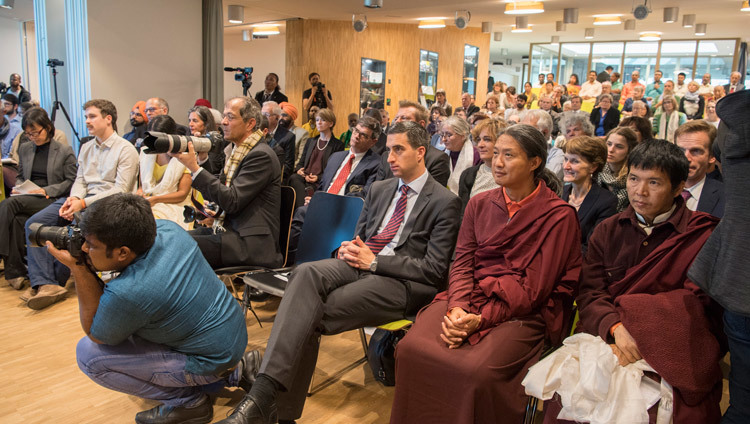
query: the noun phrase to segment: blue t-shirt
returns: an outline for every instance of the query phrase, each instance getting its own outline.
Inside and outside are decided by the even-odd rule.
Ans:
[[[139,256],[116,278],[106,284],[91,328],[91,336],[107,344],[116,345],[135,335],[152,342],[164,345],[188,356],[185,371],[200,375],[215,375],[232,367],[242,358],[247,342],[247,332],[244,317],[240,307],[207,263],[194,240],[177,224],[167,220],[157,220],[157,235],[154,245],[144,254]]]

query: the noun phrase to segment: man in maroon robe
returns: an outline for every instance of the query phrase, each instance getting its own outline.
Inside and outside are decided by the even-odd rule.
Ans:
[[[721,379],[719,364],[723,351],[717,338],[715,304],[686,276],[688,268],[719,220],[703,212],[691,212],[680,195],[688,175],[689,164],[681,150],[675,145],[663,140],[650,140],[636,147],[628,158],[627,189],[630,205],[625,211],[602,222],[593,232],[584,261],[577,304],[580,312],[579,330],[598,336],[610,344],[622,366],[643,359],[674,388],[673,423],[716,423],[720,420]],[[545,422],[554,422],[560,407],[559,397],[545,405],[547,412]],[[655,418],[656,405],[649,411],[651,419]]]

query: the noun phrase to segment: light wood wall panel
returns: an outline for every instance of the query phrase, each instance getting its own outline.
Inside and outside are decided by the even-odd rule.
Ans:
[[[307,76],[310,72],[317,71],[333,96],[337,121],[334,133],[339,134],[346,129],[345,118],[350,113],[357,113],[360,94],[360,80],[361,57],[386,61],[386,98],[391,100],[390,106],[385,106],[391,116],[395,116],[399,99],[417,100],[419,71],[419,49],[425,49],[439,53],[438,87],[446,90],[448,102],[455,107],[460,106],[463,73],[464,45],[469,44],[479,47],[479,58],[476,105],[485,103],[489,57],[490,34],[483,34],[479,28],[468,28],[460,31],[454,27],[438,29],[418,29],[416,24],[369,23],[367,29],[361,33],[354,32],[350,21],[295,20],[287,22],[286,47],[286,93],[292,103],[301,109],[303,91],[309,87]],[[302,123],[306,118],[300,117],[297,122]]]

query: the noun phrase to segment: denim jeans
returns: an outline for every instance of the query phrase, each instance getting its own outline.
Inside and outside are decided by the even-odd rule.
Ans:
[[[226,386],[237,386],[239,381],[239,368],[227,376],[208,376],[192,374],[185,371],[186,355],[172,350],[166,346],[150,342],[136,336],[132,336],[119,345],[96,344],[88,337],[83,337],[78,343],[76,353],[79,368],[90,378],[103,387],[144,398],[159,401],[169,406],[193,406],[201,402],[207,393],[216,392]]]
[[[31,216],[25,223],[25,234],[27,246],[27,254],[28,272],[31,286],[36,287],[49,284],[57,284],[64,286],[70,274],[70,270],[65,266],[60,263],[47,251],[46,247],[31,247],[29,240],[29,226],[33,223],[39,223],[44,225],[53,226],[68,225],[70,222],[59,216],[58,211],[67,198],[60,198],[45,208]]]
[[[729,380],[730,406],[722,418],[721,424],[745,424],[750,423],[750,317],[725,310],[724,315],[724,329],[728,338],[731,364]]]

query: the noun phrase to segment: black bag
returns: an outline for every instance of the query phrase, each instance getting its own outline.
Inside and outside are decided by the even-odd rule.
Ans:
[[[367,357],[375,379],[386,386],[395,386],[395,359],[394,354],[396,345],[405,335],[405,330],[389,331],[377,328],[371,337],[368,348]]]

